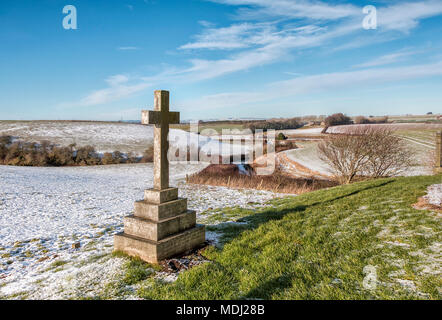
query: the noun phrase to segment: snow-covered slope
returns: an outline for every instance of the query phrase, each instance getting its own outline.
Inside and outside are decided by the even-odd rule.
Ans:
[[[15,121],[11,122],[5,121],[0,121],[0,135],[8,135],[20,138],[25,141],[34,142],[39,142],[43,140],[47,140],[53,143],[66,146],[75,142],[78,146],[93,145],[99,153],[118,151],[125,153],[133,152],[140,155],[150,146],[153,144],[153,127],[138,124],[124,123],[92,122],[50,121]],[[171,129],[169,137],[171,147],[194,145],[198,144],[205,151],[211,150],[213,154],[219,154],[218,150],[223,150],[222,145],[218,140],[179,130]],[[234,146],[234,153],[241,153],[240,146]]]
[[[153,168],[152,164],[106,166],[88,167],[47,168],[0,166],[0,296],[16,294],[24,291],[31,298],[67,298],[76,296],[76,291],[93,290],[110,279],[114,274],[124,270],[117,260],[108,258],[113,246],[113,234],[122,230],[123,217],[132,213],[134,201],[143,198],[143,190],[152,187]],[[171,185],[178,185],[180,189],[180,196],[188,198],[189,208],[196,210],[198,215],[204,210],[235,206],[249,207],[249,203],[262,203],[277,196],[272,192],[247,190],[235,190],[219,187],[189,185],[185,184],[185,176],[204,168],[206,164],[172,164],[171,169]],[[81,249],[72,249],[72,243],[80,242]],[[207,232],[208,239],[213,238],[212,234]]]

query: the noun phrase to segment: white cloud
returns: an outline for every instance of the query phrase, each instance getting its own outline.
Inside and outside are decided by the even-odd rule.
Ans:
[[[124,51],[138,50],[140,48],[133,46],[122,46],[117,48],[119,49],[117,50]]]
[[[410,2],[401,2],[397,4],[383,8],[378,8],[378,23],[379,27],[388,30],[396,30],[404,32],[408,32],[417,26],[420,20],[442,14],[442,1],[438,0],[428,0],[430,1]]]
[[[110,86],[108,88],[97,90],[92,92],[85,97],[78,101],[70,103],[64,104],[62,105],[71,107],[76,106],[92,106],[99,105],[112,102],[121,99],[129,97],[135,94],[143,91],[151,86],[151,84],[147,82],[141,82],[129,83],[130,81],[129,77],[125,75],[113,75],[104,81]]]
[[[192,66],[182,72],[183,75],[187,81],[205,80],[240,71],[277,62],[288,58],[292,50],[316,47],[321,45],[335,38],[338,38],[358,29],[360,26],[353,24],[344,24],[331,30],[312,25],[301,28],[292,28],[281,30],[277,29],[273,26],[269,25],[264,26],[260,25],[261,32],[245,36],[245,38],[237,41],[236,47],[245,46],[251,47],[244,50],[230,55],[222,59],[215,60],[199,59],[190,60]],[[208,41],[208,38],[215,39],[214,32],[210,32],[206,36],[205,42],[198,42],[186,45],[186,48],[214,48],[221,43]],[[233,28],[236,31],[242,28],[254,29],[249,25],[242,25],[241,28]],[[231,48],[235,46],[233,39],[237,36],[232,36],[230,43]],[[232,29],[227,32],[221,33],[230,33]]]
[[[362,68],[374,67],[391,64],[399,62],[405,61],[407,57],[411,56],[417,53],[418,52],[412,51],[399,51],[401,52],[397,52],[385,55],[361,64],[359,64],[353,67]]]
[[[238,11],[240,19],[255,19],[263,16],[267,16],[295,18],[305,18],[319,20],[335,20],[360,14],[361,12],[358,7],[351,5],[334,5],[319,1],[313,1],[301,0],[297,1],[283,0],[209,0],[211,1],[231,5],[242,6],[249,6],[249,8],[243,7]]]
[[[273,90],[277,87],[279,91],[290,95],[297,94],[302,94],[333,89],[346,88],[359,85],[375,85],[387,82],[398,81],[425,77],[438,76],[442,75],[442,61],[436,63],[430,64],[391,68],[366,69],[357,71],[345,72],[340,72],[300,77],[294,79],[273,83],[271,86]]]
[[[387,83],[420,78],[426,78],[434,76],[442,76],[442,60],[437,63],[404,67],[391,68],[369,69],[347,72],[340,72],[299,77],[284,81],[275,82],[270,84],[264,89],[251,92],[228,92],[205,96],[199,99],[183,102],[183,106],[193,109],[220,108],[227,107],[239,107],[250,104],[269,101],[281,98],[294,97],[301,95],[322,92],[329,90],[349,89],[359,86],[365,87]]]
[[[170,83],[185,83],[216,78],[224,75],[284,61],[291,58],[292,53],[301,54],[303,49],[313,48],[329,44],[336,48],[350,48],[356,44],[354,40],[338,41],[352,34],[363,35],[362,23],[363,17],[362,8],[352,5],[332,4],[319,1],[305,0],[299,1],[289,0],[212,0],[222,4],[240,6],[239,17],[248,18],[255,17],[259,22],[253,21],[234,23],[228,26],[216,27],[211,22],[199,21],[204,28],[203,32],[195,36],[193,42],[189,42],[178,48],[179,52],[185,50],[219,50],[223,55],[219,59],[195,58],[189,60],[190,67],[175,68],[171,67],[154,76],[129,79],[122,76],[112,77],[106,80],[109,87],[93,92],[81,100],[81,105],[97,105],[128,97],[148,88],[153,84]],[[393,5],[378,8],[379,30],[370,30],[370,34],[378,33],[367,41],[372,43],[379,40],[386,41],[399,31],[404,35],[417,25],[421,19],[442,14],[442,0],[428,0],[417,2],[397,2]],[[386,65],[405,58],[406,53],[395,53],[358,66],[367,67]],[[136,50],[136,47],[120,47],[119,50]]]
[[[200,35],[196,36],[197,41],[192,43],[188,43],[180,47],[180,49],[236,49],[250,47],[248,46],[268,43],[271,39],[271,30],[274,29],[271,25],[265,24],[260,24],[243,23],[239,24],[234,24],[228,27],[218,28],[208,28]]]
[[[204,20],[201,20],[197,22],[202,26],[207,28],[211,28],[215,26],[215,24],[209,21]]]
[[[129,79],[126,75],[114,75],[105,80],[110,86],[116,86],[121,84],[126,83],[130,80]]]

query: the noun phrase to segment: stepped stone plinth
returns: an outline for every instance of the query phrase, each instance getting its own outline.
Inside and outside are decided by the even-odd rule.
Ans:
[[[150,202],[151,198],[147,197],[142,201],[136,202],[135,205],[134,215],[124,218],[124,232],[116,235],[114,241],[115,250],[124,252],[130,255],[139,257],[143,260],[151,263],[155,263],[173,256],[190,250],[201,245],[205,242],[205,226],[196,224],[196,212],[187,209],[187,199],[171,198],[166,198],[168,201],[157,204]],[[147,192],[151,195],[156,191],[150,190]],[[159,199],[161,191],[157,191],[157,196]]]
[[[116,235],[114,239],[114,249],[140,258],[145,261],[155,263],[201,246],[205,241],[205,226],[196,224],[196,212],[187,209],[187,199],[178,198],[178,188],[169,188],[169,163],[167,158],[169,123],[179,123],[179,113],[169,113],[169,93],[165,91],[155,91],[155,111],[143,111],[142,124],[154,124],[154,189],[145,190],[144,200],[135,202],[134,214],[124,219],[124,232]]]

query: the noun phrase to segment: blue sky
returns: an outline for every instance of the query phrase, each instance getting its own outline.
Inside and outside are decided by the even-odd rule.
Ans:
[[[152,107],[154,89],[171,90],[171,108],[182,113],[182,119],[199,119],[253,117],[286,117],[314,114],[320,115],[342,112],[352,115],[417,114],[442,111],[442,0],[398,1],[226,0],[38,0],[1,0],[0,8],[0,119],[78,119],[99,120],[140,119],[140,110]],[[64,18],[63,9],[65,5],[74,5],[77,10],[78,30],[64,30],[62,23]],[[362,23],[366,16],[362,10],[365,5],[373,5],[377,10],[377,29],[365,30]]]

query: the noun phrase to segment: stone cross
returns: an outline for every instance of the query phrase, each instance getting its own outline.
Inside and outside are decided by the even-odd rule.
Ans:
[[[188,251],[203,245],[205,241],[205,226],[196,224],[196,211],[188,210],[187,199],[178,197],[178,188],[169,188],[169,170],[168,151],[169,145],[168,140],[169,124],[179,124],[179,112],[169,112],[169,91],[155,91],[155,100],[154,111],[142,111],[142,124],[154,124],[154,188],[145,191],[143,200],[135,202],[134,214],[124,218],[124,232],[116,234],[114,238],[114,250],[126,253],[131,256],[138,257],[149,263],[158,263],[163,260]]]
[[[169,128],[169,124],[179,124],[180,120],[180,116],[179,112],[169,112],[169,92],[167,91],[159,90],[154,92],[154,111],[142,111],[142,124],[148,125],[146,124],[154,125],[154,189],[159,190],[164,190],[169,188],[169,165],[168,154],[169,144],[168,140]]]

